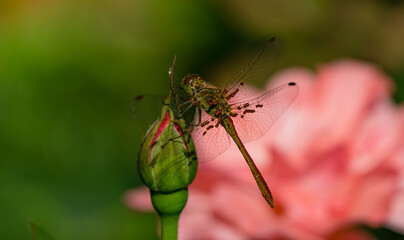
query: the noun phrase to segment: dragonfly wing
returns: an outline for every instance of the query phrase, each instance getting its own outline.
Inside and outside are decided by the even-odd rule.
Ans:
[[[195,127],[191,135],[194,141],[198,157],[198,161],[202,162],[211,160],[217,157],[224,152],[230,147],[231,143],[230,138],[226,130],[219,124],[217,124],[217,119],[213,119],[206,113],[202,110],[201,123],[202,126]]]
[[[250,85],[245,84],[241,82],[238,83],[238,84],[234,86],[232,90],[226,95],[228,98],[228,103],[232,105],[232,104],[246,101],[246,100],[256,98],[260,95],[260,90]]]
[[[236,130],[240,138],[244,142],[248,142],[257,139],[267,132],[273,125],[276,121],[287,109],[296,97],[298,93],[298,86],[294,83],[287,83],[269,91],[257,97],[231,104],[234,113],[238,115],[232,118]]]
[[[271,74],[275,65],[277,59],[279,55],[280,44],[277,38],[273,37],[267,41],[251,62],[244,67],[237,75],[233,77],[232,81],[227,85],[225,89],[229,91],[237,87],[240,82],[259,83],[266,81]]]
[[[129,107],[129,111],[131,115],[131,117],[137,121],[145,124],[149,124],[154,122],[160,114],[163,101],[166,97],[157,95],[152,95],[148,94],[150,95],[139,95],[135,97]]]

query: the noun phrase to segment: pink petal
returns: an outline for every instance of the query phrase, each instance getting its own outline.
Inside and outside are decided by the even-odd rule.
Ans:
[[[350,166],[349,166],[351,170],[359,173],[365,173],[372,170],[384,161],[392,156],[397,148],[402,147],[402,132],[404,132],[404,125],[402,124],[403,118],[399,116],[399,112],[395,110],[390,102],[381,102],[370,109],[368,115],[362,124],[358,128],[358,132],[352,139],[351,147]]]
[[[259,191],[256,191],[257,189],[248,188],[248,186],[243,186],[231,184],[222,184],[217,186],[213,193],[216,208],[215,211],[218,216],[231,224],[236,228],[242,231],[247,235],[252,237],[257,236],[257,238],[262,230],[271,226],[271,222],[274,217],[273,215],[273,211],[263,198],[260,195]]]
[[[319,126],[318,130],[320,135],[321,141],[316,141],[317,149],[327,148],[343,141],[348,140],[364,115],[375,102],[387,96],[390,92],[390,79],[379,71],[372,65],[350,60],[341,60],[320,67],[317,80],[318,82],[314,91],[312,102],[316,113],[316,118],[314,124]]]
[[[263,138],[274,145],[281,154],[287,156],[285,159],[289,165],[297,169],[301,169],[306,167],[308,162],[304,160],[308,150],[309,150],[316,127],[313,123],[312,113],[309,109],[308,101],[311,97],[315,81],[314,83],[315,76],[310,72],[304,69],[297,68],[295,69],[285,70],[275,75],[267,88],[270,89],[278,85],[289,82],[296,82],[299,88],[299,94],[296,99],[289,108],[277,122],[271,130]],[[296,139],[299,141],[291,141],[291,139]]]
[[[151,202],[150,191],[149,189],[145,187],[141,187],[136,189],[127,191],[124,196],[124,200],[126,205],[129,207],[138,211],[144,211],[146,212],[153,211],[153,207]]]

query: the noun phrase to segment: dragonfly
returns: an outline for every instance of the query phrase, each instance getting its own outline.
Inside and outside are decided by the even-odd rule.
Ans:
[[[274,209],[274,203],[272,195],[264,178],[248,152],[244,144],[260,137],[269,130],[292,103],[298,94],[298,85],[294,82],[288,82],[264,93],[258,94],[248,86],[247,82],[267,80],[271,73],[272,60],[276,56],[279,42],[276,38],[270,38],[250,63],[243,68],[224,88],[219,88],[207,82],[198,74],[188,74],[181,80],[181,88],[189,98],[181,104],[186,111],[192,107],[196,107],[196,115],[190,131],[196,146],[198,161],[204,161],[214,159],[228,149],[231,145],[231,139],[235,142],[250,169],[262,195],[269,205]]]

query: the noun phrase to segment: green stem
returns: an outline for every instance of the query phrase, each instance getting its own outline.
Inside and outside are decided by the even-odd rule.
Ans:
[[[161,226],[161,239],[164,240],[170,240],[177,239],[177,232],[178,226],[179,214],[167,215],[169,214],[160,214]]]
[[[168,193],[161,192],[151,191],[151,195],[152,201],[153,206],[158,213],[160,217],[161,221],[161,240],[173,240],[177,239],[178,222],[181,212],[185,206],[187,201],[188,195],[188,191],[186,187],[182,189]]]

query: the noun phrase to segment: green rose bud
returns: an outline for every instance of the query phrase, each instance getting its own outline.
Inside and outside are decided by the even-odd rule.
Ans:
[[[141,147],[138,157],[138,169],[142,180],[148,188],[154,192],[167,193],[186,188],[194,180],[197,170],[197,159],[194,144],[190,135],[186,128],[185,122],[182,118],[176,119],[174,113],[167,103],[171,102],[169,97],[163,107],[159,118],[147,132],[143,141]]]
[[[154,208],[160,216],[161,224],[161,240],[170,240],[177,239],[178,220],[181,212],[186,204],[188,196],[188,187],[194,179],[197,171],[197,158],[194,144],[185,122],[183,118],[177,118],[170,106],[171,100],[171,93],[174,97],[174,103],[178,107],[176,95],[173,88],[173,70],[175,62],[175,57],[173,64],[169,71],[171,82],[171,91],[164,103],[159,118],[146,133],[138,156],[138,170],[141,178],[144,183],[150,190],[152,203]]]

